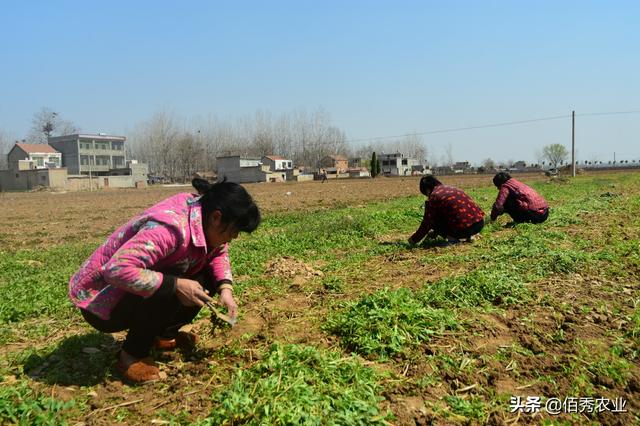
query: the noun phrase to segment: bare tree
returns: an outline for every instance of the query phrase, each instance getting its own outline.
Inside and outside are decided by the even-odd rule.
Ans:
[[[69,121],[62,119],[60,115],[49,108],[44,107],[33,115],[32,126],[27,138],[30,143],[43,144],[47,143],[49,137],[77,133],[81,130],[76,125]]]
[[[445,149],[446,163],[446,165],[451,166],[453,166],[454,162],[453,152],[453,148],[451,143],[448,143]]]
[[[205,149],[198,136],[190,133],[183,133],[177,141],[176,151],[178,170],[176,178],[182,181],[189,181],[204,163],[204,157]]]
[[[420,135],[411,134],[406,136],[395,144],[395,151],[399,152],[411,158],[417,159],[422,165],[424,163],[428,155],[428,150],[425,145]]]
[[[490,158],[486,158],[488,159],[483,160],[482,165],[483,168],[484,166],[484,170],[488,172],[494,171],[496,167],[496,164],[494,160]]]
[[[157,113],[147,121],[140,124],[130,139],[132,147],[132,153],[139,159],[149,165],[150,174],[157,174],[169,179],[176,179],[178,166],[177,143],[180,133],[176,117],[167,111],[163,111]]]
[[[554,168],[563,163],[568,157],[568,151],[563,145],[559,144],[551,144],[543,147],[542,153],[544,157],[549,163]]]

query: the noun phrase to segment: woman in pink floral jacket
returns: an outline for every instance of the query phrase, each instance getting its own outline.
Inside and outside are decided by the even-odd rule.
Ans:
[[[86,321],[99,331],[110,332],[129,330],[117,364],[124,377],[132,382],[143,382],[159,379],[159,369],[148,356],[153,345],[161,349],[168,349],[195,344],[196,336],[178,331],[180,327],[191,322],[204,304],[212,300],[208,293],[219,292],[221,303],[226,306],[230,317],[236,318],[237,306],[232,293],[232,277],[228,254],[228,242],[236,238],[239,232],[253,232],[260,224],[260,211],[243,186],[223,181],[212,185],[202,180],[194,180],[193,184],[202,195],[184,193],[173,196],[153,206],[118,229],[89,258],[71,279],[69,285],[69,298],[80,310]]]

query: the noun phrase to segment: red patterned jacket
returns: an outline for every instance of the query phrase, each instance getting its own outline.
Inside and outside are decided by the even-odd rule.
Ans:
[[[544,214],[544,210],[548,208],[548,204],[545,199],[530,187],[519,181],[513,178],[511,178],[501,186],[496,200],[493,206],[490,219],[494,220],[504,212],[504,204],[509,196],[515,197],[515,204],[520,211],[531,211]]]
[[[425,203],[425,210],[423,219],[421,224],[417,231],[412,235],[411,240],[416,243],[423,239],[430,230],[436,227],[445,229],[450,232],[461,231],[480,221],[484,218],[484,213],[480,207],[465,193],[461,190],[456,188],[443,185],[437,185],[430,194],[429,198]]]

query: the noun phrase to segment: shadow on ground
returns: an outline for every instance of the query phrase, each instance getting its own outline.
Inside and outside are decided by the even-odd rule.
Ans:
[[[23,366],[25,374],[34,380],[51,385],[55,384],[67,386],[71,385],[86,386],[92,386],[103,382],[111,376],[111,372],[119,345],[110,334],[93,332],[87,334],[73,336],[63,340],[49,353],[36,353],[29,356],[25,361]]]

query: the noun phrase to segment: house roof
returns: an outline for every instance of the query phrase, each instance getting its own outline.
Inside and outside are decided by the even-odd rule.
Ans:
[[[275,155],[266,155],[265,157],[273,161],[280,160],[288,160],[283,157]]]
[[[48,139],[53,142],[79,139],[80,138],[84,139],[103,140],[108,140],[113,141],[111,140],[126,141],[126,136],[108,135],[106,133],[100,134],[92,134],[78,133],[74,134],[52,137]]]
[[[59,153],[53,147],[47,144],[35,144],[19,143],[14,144],[20,148],[27,153]]]

